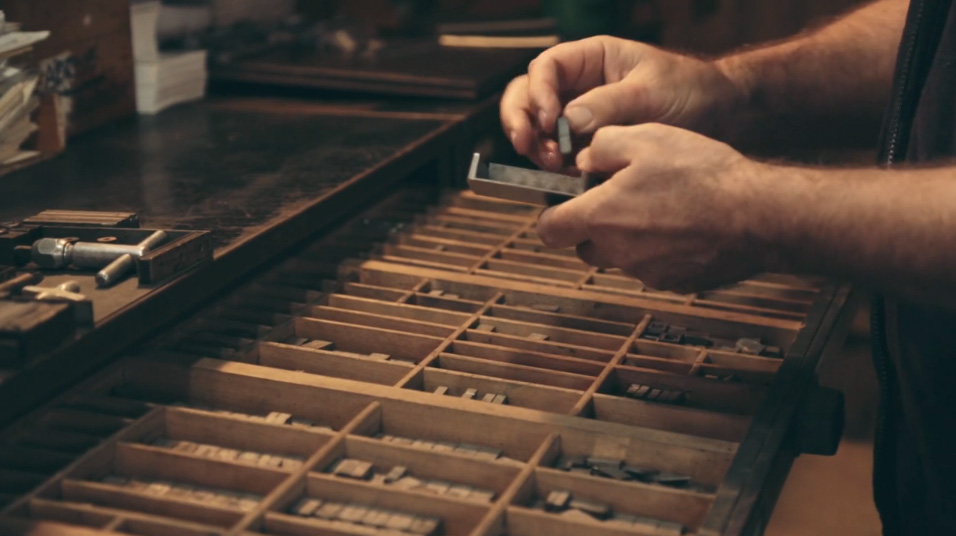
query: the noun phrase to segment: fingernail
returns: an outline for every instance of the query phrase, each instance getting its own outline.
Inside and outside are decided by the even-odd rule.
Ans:
[[[566,109],[564,115],[567,119],[572,130],[577,131],[581,131],[588,127],[593,120],[593,114],[589,109],[583,106],[571,106]]]

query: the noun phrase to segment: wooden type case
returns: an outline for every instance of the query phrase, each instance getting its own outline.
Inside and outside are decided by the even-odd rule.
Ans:
[[[411,191],[400,193],[291,256],[122,361],[40,409],[0,434],[0,497],[10,504],[0,515],[0,528],[54,527],[57,535],[111,530],[131,534],[388,534],[384,520],[433,519],[447,535],[731,534],[760,532],[797,446],[787,439],[800,426],[797,411],[813,381],[812,369],[846,308],[846,290],[815,281],[769,275],[711,292],[685,296],[650,291],[618,273],[588,268],[569,251],[546,251],[534,233],[534,208],[456,192],[424,211],[425,195]],[[612,509],[617,520],[548,511],[541,506],[555,490]],[[578,466],[581,461],[616,464],[642,476],[624,480]],[[368,461],[364,479],[337,475],[335,467],[344,459]],[[741,339],[752,339],[786,358],[741,353],[733,345]],[[634,385],[681,396],[656,398],[625,396]],[[663,325],[682,328],[687,339],[648,336]],[[385,481],[390,470],[412,477],[419,485]],[[506,404],[481,400],[487,393],[506,396]]]

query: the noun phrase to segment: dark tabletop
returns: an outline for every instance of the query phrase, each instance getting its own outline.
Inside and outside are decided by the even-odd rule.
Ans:
[[[110,210],[139,212],[143,227],[152,228],[212,230],[217,251],[232,245],[240,236],[257,231],[286,211],[295,210],[374,166],[446,123],[452,116],[327,115],[320,112],[297,113],[294,106],[263,110],[250,106],[236,108],[224,103],[201,103],[170,109],[160,115],[129,120],[72,141],[65,154],[0,179],[0,221],[22,218],[46,209]]]

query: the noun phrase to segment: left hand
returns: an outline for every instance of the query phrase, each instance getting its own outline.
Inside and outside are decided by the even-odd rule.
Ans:
[[[538,232],[546,247],[559,248],[577,245],[578,255],[589,264],[604,268],[618,268],[654,289],[693,292],[737,282],[769,268],[774,255],[765,231],[774,227],[780,210],[769,166],[748,159],[728,145],[686,130],[657,123],[626,127],[610,126],[598,129],[590,146],[579,153],[576,166],[588,172],[614,173],[609,180],[573,199],[543,212],[538,223]]]

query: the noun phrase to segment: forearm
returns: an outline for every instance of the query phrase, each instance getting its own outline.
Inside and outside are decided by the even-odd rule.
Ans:
[[[880,122],[890,91],[896,55],[909,4],[909,0],[880,0],[850,13],[822,28],[808,32],[784,42],[737,53],[718,60],[717,64],[740,88],[744,96],[733,117],[729,117],[728,138],[741,145],[767,149],[794,143],[807,144],[853,143],[870,145],[876,141]]]
[[[956,167],[902,170],[859,169],[854,170],[812,169],[770,166],[764,171],[775,185],[764,212],[760,239],[769,244],[779,268],[800,273],[822,274],[841,277],[878,290],[903,297],[944,305],[956,305]]]

